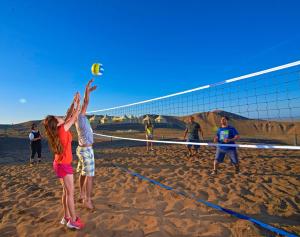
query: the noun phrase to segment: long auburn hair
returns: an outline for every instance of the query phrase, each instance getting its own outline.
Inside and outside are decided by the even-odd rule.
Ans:
[[[63,148],[58,135],[58,130],[57,126],[58,122],[54,115],[49,115],[45,118],[44,123],[45,131],[48,138],[49,144],[52,151],[56,154],[62,154],[63,152]]]

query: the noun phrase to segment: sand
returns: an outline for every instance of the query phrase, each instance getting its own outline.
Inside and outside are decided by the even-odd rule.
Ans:
[[[156,146],[153,153],[145,153],[145,147],[137,143],[131,144],[119,143],[109,146],[105,143],[99,143],[95,145],[96,165],[95,189],[93,198],[96,208],[92,211],[87,210],[77,201],[76,206],[77,212],[87,225],[82,231],[72,231],[63,226],[59,222],[63,214],[60,203],[60,199],[62,190],[58,180],[52,171],[50,157],[41,164],[31,167],[26,164],[2,164],[0,172],[1,193],[0,206],[0,236],[152,236],[272,236],[270,233],[247,221],[238,219],[194,201],[192,196],[202,199],[250,216],[267,223],[300,235],[300,152],[284,151],[240,150],[241,172],[238,176],[227,160],[220,168],[220,173],[216,176],[210,176],[214,152],[213,148],[202,148],[200,157],[186,158],[186,152],[183,146]],[[118,164],[153,179],[188,193],[190,198],[185,198],[174,193],[148,183],[130,175],[114,167],[113,164]],[[79,190],[76,182],[75,193],[78,200]],[[77,160],[74,156],[74,168]],[[76,173],[75,179],[79,178]]]

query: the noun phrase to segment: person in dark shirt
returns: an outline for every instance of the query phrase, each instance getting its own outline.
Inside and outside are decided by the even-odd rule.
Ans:
[[[214,142],[216,142],[220,144],[235,144],[235,140],[236,142],[240,137],[237,130],[233,127],[229,125],[228,124],[228,117],[224,116],[221,119],[221,126],[217,131],[217,133],[214,139]],[[212,173],[213,174],[217,174],[218,164],[223,162],[226,154],[230,157],[231,161],[231,162],[235,167],[236,174],[237,173],[239,173],[239,162],[236,147],[232,146],[226,146],[218,145],[216,153],[214,163],[214,169]]]
[[[187,135],[188,135],[187,142],[192,142],[199,143],[200,141],[199,136],[199,132],[203,141],[204,140],[203,136],[203,132],[200,126],[197,122],[194,121],[194,117],[192,116],[189,117],[189,122],[187,123],[186,128],[184,134],[184,140],[185,140]],[[193,155],[197,154],[200,147],[200,145],[191,145],[187,145],[188,151],[188,157],[190,157]],[[194,153],[192,153],[192,149],[191,151],[192,146],[194,147]]]
[[[41,139],[42,138],[40,133],[38,129],[37,128],[36,124],[32,124],[31,129],[31,131],[29,135],[30,143],[31,147],[31,151],[30,164],[32,164],[36,162],[35,159],[35,155],[37,152],[38,158],[38,162],[41,162],[41,154],[42,150]]]

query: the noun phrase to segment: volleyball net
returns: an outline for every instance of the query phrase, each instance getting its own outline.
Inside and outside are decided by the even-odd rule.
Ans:
[[[150,119],[154,126],[154,138],[153,142],[169,144],[198,144],[212,146],[217,146],[212,141],[220,124],[221,117],[226,115],[229,119],[229,124],[235,127],[242,138],[237,145],[229,145],[247,148],[300,149],[300,60],[291,63],[245,75],[208,85],[160,97],[134,103],[99,110],[89,111],[90,120],[94,126],[96,137],[131,140],[136,141],[145,141],[145,123]],[[187,121],[190,116],[194,117],[195,121],[199,123],[204,133],[205,140],[198,143],[189,143],[182,140]],[[152,90],[158,89],[153,85]]]

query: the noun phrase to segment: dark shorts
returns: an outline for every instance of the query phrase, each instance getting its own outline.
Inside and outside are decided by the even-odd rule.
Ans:
[[[229,156],[232,164],[238,164],[239,160],[238,162],[238,157],[236,149],[222,150],[224,149],[217,148],[215,159],[218,163],[222,163],[224,160],[226,153]]]
[[[197,139],[189,138],[188,137],[187,142],[191,142],[200,143],[200,139],[198,138],[199,139],[195,138]],[[193,145],[194,149],[198,150],[200,147],[200,145],[194,145],[188,144],[187,147],[190,148],[191,148]]]
[[[60,164],[54,161],[53,164],[53,168],[57,177],[59,178],[63,178],[68,174],[73,174],[73,169],[71,165],[72,164]]]

